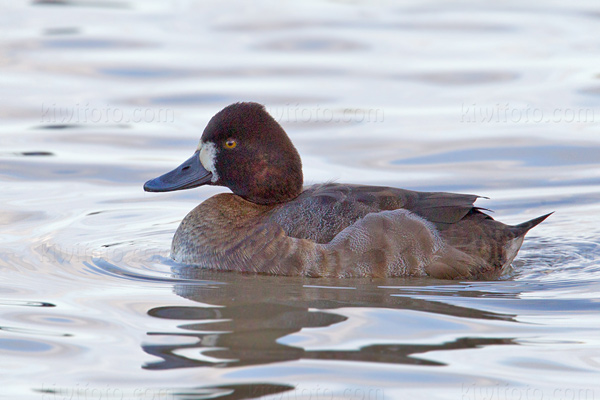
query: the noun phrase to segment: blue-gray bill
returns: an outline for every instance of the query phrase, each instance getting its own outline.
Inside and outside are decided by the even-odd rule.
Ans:
[[[163,175],[148,181],[144,185],[144,190],[148,192],[163,192],[181,190],[192,188],[210,183],[213,174],[205,169],[200,162],[199,156],[199,152],[195,152],[194,155],[173,170]]]

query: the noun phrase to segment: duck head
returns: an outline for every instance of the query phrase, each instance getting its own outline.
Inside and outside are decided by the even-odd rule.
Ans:
[[[268,114],[263,105],[257,103],[245,102],[230,105],[219,112],[209,121],[203,133],[197,150],[191,157],[174,170],[145,183],[144,190],[151,192],[161,192],[188,189],[207,184],[227,187],[235,194],[251,202],[259,204],[275,204],[288,201],[298,196],[302,190],[303,178],[300,156],[282,127]]]

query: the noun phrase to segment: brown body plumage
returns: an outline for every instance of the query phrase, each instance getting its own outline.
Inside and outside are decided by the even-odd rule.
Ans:
[[[282,128],[257,103],[237,103],[226,108],[212,118],[204,132],[197,153],[177,169],[145,184],[148,191],[178,190],[208,184],[228,186],[235,193],[216,195],[203,202],[187,215],[177,230],[172,245],[172,257],[177,261],[212,269],[271,274],[340,277],[365,276],[383,277],[394,276],[428,276],[448,279],[497,277],[514,259],[528,230],[543,221],[548,215],[514,226],[508,226],[495,220],[473,205],[479,196],[438,192],[430,193],[383,187],[337,184],[316,185],[303,189],[300,158]]]

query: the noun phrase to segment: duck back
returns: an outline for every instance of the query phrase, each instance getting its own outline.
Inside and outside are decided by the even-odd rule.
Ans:
[[[468,213],[478,209],[473,204],[479,196],[475,195],[438,192],[421,192],[389,187],[354,185],[327,183],[306,188],[296,199],[274,208],[270,215],[270,220],[280,225],[289,236],[307,239],[320,243],[328,243],[340,232],[368,214],[382,211],[404,209],[416,214],[435,225],[438,230],[444,230],[463,219]]]

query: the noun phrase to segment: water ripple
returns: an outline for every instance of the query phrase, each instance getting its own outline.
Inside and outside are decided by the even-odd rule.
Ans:
[[[37,307],[56,307],[56,305],[48,302],[31,301],[21,300],[0,299],[0,306],[14,306]]]

